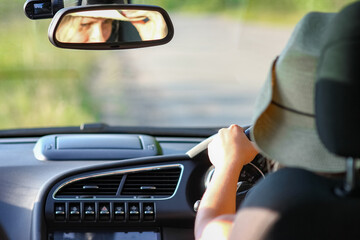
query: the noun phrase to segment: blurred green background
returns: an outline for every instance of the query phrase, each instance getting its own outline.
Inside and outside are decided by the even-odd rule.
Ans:
[[[27,127],[75,125],[85,122],[92,122],[99,121],[99,106],[89,93],[89,80],[93,74],[96,74],[96,60],[107,52],[100,51],[84,51],[61,49],[54,48],[47,38],[47,30],[50,20],[42,20],[34,21],[26,18],[23,12],[24,0],[1,0],[0,5],[0,129]],[[293,25],[307,12],[311,10],[326,11],[336,11],[352,0],[180,0],[176,1],[170,0],[141,0],[142,3],[162,6],[171,12],[186,12],[196,14],[219,14],[236,19],[255,22],[260,24]]]
[[[214,12],[225,15],[225,16],[264,24],[293,25],[307,12],[312,11],[319,11],[332,12],[337,11],[347,4],[355,0],[183,0],[179,1],[159,0],[149,0],[151,1],[142,0],[142,3],[150,2],[154,4],[162,6],[166,9],[172,11],[180,11],[202,13]]]
[[[23,8],[24,0],[1,0],[0,5],[0,123],[0,128],[4,129],[11,128],[46,126],[79,125],[79,123],[96,121],[98,117],[97,104],[89,97],[86,79],[92,74],[90,70],[96,57],[100,53],[55,48],[49,41],[47,37],[47,30],[50,20],[44,20],[34,21],[29,19],[24,15]]]

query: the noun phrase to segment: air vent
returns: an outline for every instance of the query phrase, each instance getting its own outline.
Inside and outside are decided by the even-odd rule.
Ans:
[[[55,195],[55,197],[73,197],[77,196],[86,197],[116,196],[119,186],[123,176],[118,174],[117,175],[113,174],[115,175],[111,175],[92,177],[80,180],[76,180],[69,183],[60,188]]]
[[[169,197],[173,195],[178,183],[181,171],[181,169],[177,167],[173,168],[166,168],[149,171],[145,171],[136,173],[129,173],[126,178],[125,183],[121,191],[121,195],[141,197],[152,197],[150,196],[159,197]]]

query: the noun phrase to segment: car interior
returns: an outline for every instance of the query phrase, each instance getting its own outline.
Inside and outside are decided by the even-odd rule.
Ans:
[[[207,154],[207,146],[220,127],[187,128],[132,126],[113,126],[102,123],[91,123],[73,127],[52,127],[0,130],[0,211],[0,239],[64,240],[75,239],[79,240],[92,239],[177,240],[194,239],[194,223],[199,202],[214,171]],[[350,30],[340,35],[334,34],[334,42],[330,38],[328,48],[324,50],[318,76],[316,107],[319,134],[329,151],[347,157],[347,172],[338,189],[334,203],[323,198],[321,211],[316,215],[316,220],[323,221],[318,234],[322,237],[328,226],[336,227],[331,220],[325,221],[329,208],[334,208],[342,224],[336,236],[346,236],[350,238],[356,236],[356,219],[358,212],[359,180],[355,162],[359,155],[359,125],[360,117],[358,72],[359,40],[359,21],[349,14]],[[25,15],[32,20],[52,18],[48,34],[50,42],[61,50],[73,49],[88,50],[113,50],[151,47],[166,44],[174,38],[175,29],[170,16],[163,8],[157,6],[139,5],[115,1],[84,1],[76,6],[65,7],[61,0],[28,0],[24,6]],[[60,33],[67,27],[69,18],[96,16],[102,19],[108,19],[110,14],[112,32],[107,39],[90,41],[70,40]],[[268,239],[302,239],[313,231],[310,225],[303,234],[295,235],[299,232],[298,224],[320,207],[317,201],[313,206],[305,205],[295,209],[274,227]],[[260,154],[240,172],[237,191],[237,205],[241,204],[247,193],[257,181],[264,179],[269,172],[267,159]],[[137,22],[158,21],[151,30],[141,28]],[[340,72],[332,73],[333,66],[339,62],[346,63]],[[244,125],[245,133],[250,138],[251,125]],[[343,232],[346,226],[355,233],[348,236]],[[342,48],[338,43],[347,42],[350,37],[351,43]],[[337,26],[336,34],[342,26]],[[333,235],[327,239],[337,239]],[[333,190],[331,181],[329,189]],[[338,76],[349,76],[345,79]],[[150,35],[148,31],[157,33]],[[335,76],[335,80],[328,77]]]

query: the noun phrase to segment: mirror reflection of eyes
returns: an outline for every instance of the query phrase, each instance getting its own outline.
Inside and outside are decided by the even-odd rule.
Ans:
[[[164,39],[168,34],[168,30],[167,25],[162,14],[156,11],[145,10],[112,10],[81,11],[64,15],[58,24],[55,35],[57,41],[64,43],[118,43],[137,42],[159,40]]]
[[[105,19],[89,18],[83,17],[80,22],[80,26],[83,27],[89,27],[94,24],[96,24],[100,21],[103,22],[104,20]]]
[[[96,24],[101,24],[101,26],[109,26],[111,25],[113,20],[112,19],[108,19],[92,18],[83,17],[81,20],[80,25],[80,26],[87,29],[91,27]]]

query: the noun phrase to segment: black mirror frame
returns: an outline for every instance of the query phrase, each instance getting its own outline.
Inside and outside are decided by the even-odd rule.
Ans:
[[[49,26],[48,32],[48,36],[51,43],[55,46],[61,48],[77,49],[90,50],[109,50],[128,49],[148,47],[162,45],[167,43],[173,38],[174,32],[174,28],[170,17],[166,11],[162,8],[157,6],[147,5],[123,4],[100,4],[98,5],[76,6],[78,7],[65,8],[57,12]],[[95,10],[115,10],[113,9],[140,10],[144,10],[155,11],[159,12],[163,16],[166,23],[168,27],[168,32],[167,36],[163,39],[137,42],[121,43],[89,43],[85,44],[81,43],[63,43],[56,40],[55,35],[59,23],[63,17],[67,14],[76,12],[80,11]]]

